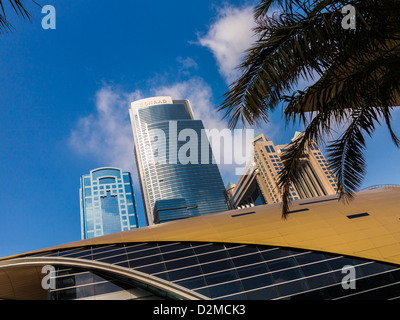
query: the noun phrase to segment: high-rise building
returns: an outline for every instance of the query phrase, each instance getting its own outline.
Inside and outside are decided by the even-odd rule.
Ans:
[[[223,211],[228,209],[228,203],[223,182],[218,167],[215,163],[210,145],[201,120],[195,120],[189,100],[174,100],[167,96],[139,100],[131,103],[130,114],[135,145],[135,154],[147,222],[149,225],[179,219]]]
[[[253,159],[248,164],[243,174],[239,179],[233,192],[232,201],[235,208],[282,202],[282,196],[278,184],[279,171],[282,169],[281,157],[287,149],[288,145],[279,145],[275,146],[273,142],[268,140],[263,134],[256,136],[252,142],[254,147]],[[291,193],[290,196],[292,200],[302,199],[327,195],[337,194],[337,181],[324,156],[316,143],[312,142],[310,149],[305,151],[306,155],[301,161],[305,173],[301,176],[299,185],[290,188]],[[294,141],[301,133],[297,132],[291,141]]]
[[[86,239],[117,232],[134,229],[138,227],[138,219],[136,211],[136,206],[131,175],[129,172],[123,172],[121,169],[108,167],[104,167],[91,170],[89,174],[82,175],[80,181],[80,201],[81,223],[81,235],[82,239]]]

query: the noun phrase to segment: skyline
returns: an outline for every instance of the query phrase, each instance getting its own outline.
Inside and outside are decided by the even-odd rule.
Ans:
[[[65,1],[47,1],[57,9],[57,26],[55,30],[43,30],[40,21],[43,16],[36,6],[27,7],[34,18],[32,22],[22,21],[9,17],[15,29],[12,33],[1,35],[1,75],[0,100],[2,125],[0,131],[3,169],[0,178],[6,188],[0,195],[0,253],[1,257],[74,241],[80,239],[79,198],[79,179],[82,174],[99,167],[114,166],[132,173],[139,218],[144,219],[141,197],[133,151],[133,137],[129,119],[129,106],[132,101],[153,96],[166,95],[191,101],[196,119],[202,120],[206,128],[225,128],[226,123],[216,111],[229,84],[238,74],[234,69],[240,61],[241,53],[251,44],[252,10],[256,2],[231,1],[227,2],[210,1],[139,3],[126,2],[118,6],[108,1],[96,1],[96,6],[83,2],[70,3]],[[399,153],[385,128],[378,128],[372,139],[367,139],[367,174],[362,187],[378,184],[399,183],[400,175],[397,162]],[[271,123],[255,129],[277,144],[286,144],[301,126],[294,125],[286,128],[278,109],[271,118]],[[220,165],[220,169],[225,185],[236,177],[229,166]],[[400,113],[396,109],[393,113],[393,126],[396,132],[400,122]]]

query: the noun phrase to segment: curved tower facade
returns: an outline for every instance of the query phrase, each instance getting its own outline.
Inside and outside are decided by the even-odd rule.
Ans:
[[[170,97],[156,97],[132,102],[130,112],[135,144],[135,154],[145,211],[148,225],[184,218],[228,210],[227,199],[223,182],[217,165],[213,159],[212,151],[201,120],[194,120],[192,109],[188,100],[174,100]]]

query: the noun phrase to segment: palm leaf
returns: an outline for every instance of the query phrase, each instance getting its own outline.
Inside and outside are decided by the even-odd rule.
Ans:
[[[278,104],[283,103],[286,123],[300,121],[305,127],[304,134],[290,145],[289,150],[282,156],[283,168],[280,175],[279,186],[283,194],[283,217],[286,218],[290,202],[289,186],[298,184],[303,174],[301,162],[304,157],[304,151],[312,140],[326,144],[326,139],[332,135],[333,124],[344,126],[344,131],[340,138],[330,143],[328,147],[328,159],[338,178],[338,188],[341,199],[351,199],[353,192],[359,188],[366,171],[366,166],[364,153],[366,146],[364,135],[372,136],[376,127],[383,119],[396,146],[400,146],[400,142],[391,125],[391,109],[400,104],[400,34],[400,2],[395,0],[355,0],[351,3],[356,7],[358,20],[356,31],[346,30],[341,27],[343,1],[335,0],[291,1],[277,0],[264,0],[255,8],[255,16],[258,24],[255,30],[259,37],[255,43],[247,52],[246,58],[239,67],[242,73],[241,77],[231,85],[219,110],[224,111],[231,127],[235,127],[240,120],[252,125],[261,120],[268,121],[268,115]],[[319,79],[303,90],[295,90],[300,79],[315,80],[314,75]],[[280,12],[269,18],[270,11],[274,6]]]
[[[26,8],[22,3],[21,0],[9,0],[8,2],[11,7],[12,11],[17,15],[17,17],[31,21],[31,15]],[[6,16],[6,10],[4,5],[4,1],[0,0],[0,8],[1,6],[0,15],[0,34],[8,32],[12,30],[13,28]],[[31,0],[32,2],[41,7],[35,0]]]

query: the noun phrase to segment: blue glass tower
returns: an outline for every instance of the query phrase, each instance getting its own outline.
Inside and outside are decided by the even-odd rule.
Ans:
[[[174,100],[170,97],[156,97],[132,102],[130,112],[135,144],[135,155],[140,181],[145,211],[148,225],[179,219],[229,210],[229,208],[224,185],[218,167],[215,163],[209,142],[206,135],[202,121],[194,119],[189,100]]]
[[[92,170],[89,174],[81,176],[80,183],[80,201],[81,223],[81,235],[82,239],[86,239],[107,234],[133,229],[138,227],[138,220],[136,212],[136,207],[131,176],[130,172],[122,172],[122,169],[105,167]]]

